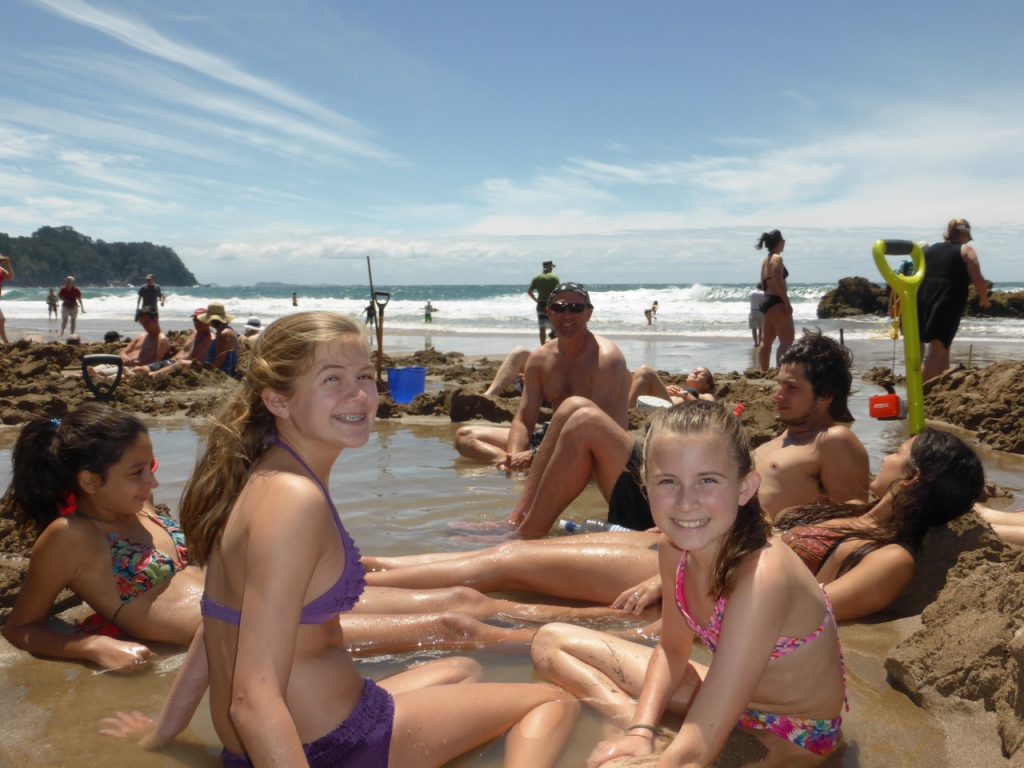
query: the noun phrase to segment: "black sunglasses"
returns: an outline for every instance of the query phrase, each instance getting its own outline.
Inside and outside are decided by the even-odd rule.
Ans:
[[[584,303],[577,303],[555,302],[549,305],[549,309],[554,312],[560,314],[568,311],[572,313],[577,314],[584,312],[591,305]]]

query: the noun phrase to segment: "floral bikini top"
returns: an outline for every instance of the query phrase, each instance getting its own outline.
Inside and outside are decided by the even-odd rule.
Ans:
[[[706,627],[701,627],[690,615],[687,610],[684,590],[685,578],[685,569],[689,553],[684,551],[677,570],[675,594],[677,605],[686,623],[711,654],[715,653],[719,639],[727,601],[724,595],[717,600]],[[823,588],[826,606],[826,611],[821,623],[812,633],[804,637],[779,637],[770,658],[777,659],[816,639],[824,630],[829,620],[834,621],[832,607],[828,597]]]
[[[147,515],[150,519],[161,525],[173,540],[174,552],[168,555],[149,544],[135,542],[112,533],[107,535],[110,543],[113,577],[123,606],[134,598],[163,582],[185,567],[188,562],[184,534],[175,520],[161,515]]]

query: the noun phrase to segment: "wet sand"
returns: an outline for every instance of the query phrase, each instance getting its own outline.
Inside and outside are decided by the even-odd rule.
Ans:
[[[478,545],[447,528],[449,520],[491,520],[506,511],[523,481],[455,459],[449,443],[455,427],[441,420],[420,418],[415,424],[380,423],[367,449],[344,453],[332,477],[332,491],[344,520],[364,553],[402,553],[473,548]],[[0,700],[6,716],[0,730],[0,752],[12,766],[50,766],[87,764],[95,760],[120,766],[141,759],[154,766],[215,766],[218,747],[204,704],[183,743],[155,756],[141,757],[135,747],[98,735],[99,719],[118,709],[139,709],[156,715],[183,654],[172,648],[162,648],[156,669],[134,676],[99,674],[81,664],[39,660],[0,642]],[[877,624],[843,625],[841,633],[850,667],[850,712],[846,717],[846,747],[831,764],[867,768],[895,766],[943,768],[1002,765],[993,715],[975,712],[935,719],[888,685],[882,663],[885,652],[916,626],[916,618]],[[165,422],[161,427],[154,422],[153,437],[161,462],[156,500],[174,507],[194,455],[196,437],[186,423],[174,428]],[[478,652],[490,680],[529,680],[533,672],[526,656]],[[559,766],[580,766],[602,731],[598,719],[587,713],[575,732],[569,749]],[[377,679],[426,654],[361,661],[364,673]],[[569,511],[574,518],[603,513],[600,496],[592,487]],[[499,766],[500,744],[452,764],[459,766]],[[9,467],[8,450],[0,452],[0,466]]]
[[[457,459],[450,443],[456,427],[444,417],[406,417],[400,421],[380,422],[367,448],[344,453],[332,476],[332,492],[348,529],[364,552],[397,554],[476,548],[480,543],[452,531],[447,523],[458,520],[494,520],[509,510],[524,480]],[[87,764],[94,761],[120,766],[140,760],[155,766],[214,766],[219,748],[204,704],[182,742],[157,755],[142,755],[135,746],[98,735],[100,719],[118,709],[140,709],[156,716],[183,652],[162,647],[156,668],[135,676],[98,674],[83,664],[37,660],[0,640],[0,709],[5,715],[0,730],[0,766],[55,766]],[[843,625],[841,633],[850,669],[850,711],[845,717],[845,746],[829,765],[943,768],[1011,765],[1000,753],[995,715],[966,705],[947,706],[939,717],[919,708],[888,684],[883,662],[888,651],[920,625],[918,616],[892,621]],[[175,509],[182,485],[194,462],[196,438],[187,419],[149,418],[160,467],[156,500]],[[860,381],[858,372],[850,407],[857,418],[854,429],[868,448],[872,468],[907,435],[904,422],[878,422],[867,418],[867,397],[878,390]],[[711,366],[717,372],[745,368],[746,344],[720,344],[701,350],[664,348],[655,366],[685,371],[689,356],[722,361]],[[534,676],[527,655],[478,652],[490,680],[529,680]],[[1020,497],[1024,458],[982,450],[989,477]],[[600,722],[590,713],[584,715],[559,766],[580,766],[601,736]],[[378,679],[427,654],[361,661],[364,674]],[[867,343],[854,347],[858,371],[887,363],[892,350]],[[606,508],[593,486],[568,511],[570,517],[603,516]],[[458,767],[501,765],[501,743],[452,763]],[[0,482],[6,487],[13,427],[0,429]],[[490,354],[505,348],[503,340],[476,339],[467,353]],[[740,765],[738,744],[733,746],[721,765]],[[623,344],[631,366],[640,350],[627,341]],[[995,346],[986,353],[994,359],[1011,355]]]

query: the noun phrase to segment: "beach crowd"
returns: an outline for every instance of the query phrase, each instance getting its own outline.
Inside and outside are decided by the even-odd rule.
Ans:
[[[771,403],[783,429],[752,451],[740,409],[716,396],[714,373],[699,365],[679,385],[664,382],[651,365],[629,370],[618,345],[587,327],[597,308],[584,282],[560,280],[547,260],[527,291],[536,308],[539,347],[512,349],[487,392],[519,391],[518,410],[508,426],[466,424],[455,433],[453,452],[501,472],[525,474],[525,484],[507,516],[466,528],[495,543],[477,550],[407,555],[361,553],[327,487],[341,453],[365,447],[379,406],[365,323],[336,313],[295,311],[264,327],[251,317],[239,335],[224,304],[213,302],[192,312],[193,329],[176,353],[158,324],[162,294],[149,275],[135,310],[142,332],[118,356],[129,375],[163,376],[183,366],[206,365],[238,379],[216,416],[206,421],[194,467],[173,519],[153,507],[159,452],[139,418],[102,404],[84,404],[60,419],[37,418],[24,424],[12,451],[12,477],[4,506],[38,533],[24,583],[2,633],[9,643],[33,654],[124,671],[145,671],[153,661],[152,642],[188,648],[167,701],[157,717],[126,711],[106,720],[103,733],[161,750],[187,727],[206,691],[223,765],[440,766],[504,734],[506,766],[554,766],[586,705],[607,721],[607,737],[592,746],[588,768],[644,757],[660,766],[711,766],[737,728],[761,745],[757,765],[816,766],[840,749],[849,677],[836,623],[874,616],[892,605],[911,582],[926,533],[972,511],[984,490],[983,464],[968,443],[933,427],[908,438],[871,473],[868,454],[851,425],[852,354],[839,341],[812,329],[795,336],[781,232],[772,229],[755,242],[766,253],[751,298],[750,328],[760,368],[776,371]],[[985,307],[987,294],[966,220],[950,221],[943,242],[927,248],[919,301],[925,379],[944,371],[970,283]],[[489,682],[473,658],[447,655],[376,680],[363,676],[353,654],[401,652],[426,646],[449,652],[493,646],[527,649],[540,682]],[[552,536],[565,510],[593,482],[607,503],[606,531]],[[72,633],[57,630],[48,622],[57,595],[68,588],[95,612]],[[611,616],[632,628],[611,633],[589,625]],[[543,602],[519,602],[492,596],[495,592],[535,593]],[[644,413],[644,430],[630,429],[630,410]],[[0,283],[14,276],[9,259],[0,263]],[[707,665],[694,658],[697,643],[711,655]],[[643,314],[652,325],[660,308],[656,301]],[[488,622],[497,616],[515,621],[513,628]]]

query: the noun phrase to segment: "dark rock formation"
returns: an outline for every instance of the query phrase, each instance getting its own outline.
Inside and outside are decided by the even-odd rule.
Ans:
[[[887,292],[884,286],[875,284],[862,277],[846,277],[839,280],[837,288],[826,293],[819,302],[816,315],[822,319],[847,317],[866,314],[885,315],[888,310]]]

